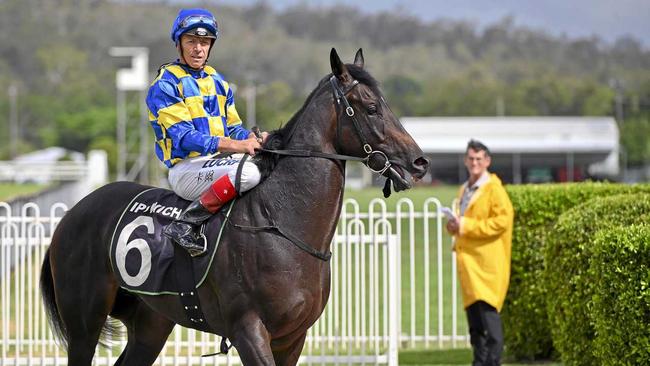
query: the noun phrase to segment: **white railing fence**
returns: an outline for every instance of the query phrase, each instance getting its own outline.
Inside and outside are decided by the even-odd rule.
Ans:
[[[88,175],[89,169],[88,165],[84,162],[70,161],[48,162],[29,162],[29,163],[13,161],[0,161],[0,181],[11,181],[19,183],[41,183],[53,181],[74,181],[82,179]]]
[[[418,210],[410,199],[401,199],[391,211],[383,200],[373,200],[363,211],[355,200],[346,200],[332,245],[332,278],[330,300],[320,319],[309,331],[300,362],[304,364],[382,364],[397,365],[397,349],[467,346],[468,338],[462,306],[458,304],[455,259],[449,249],[450,242],[444,243],[439,201],[433,197],[423,202]],[[38,285],[40,266],[54,230],[66,210],[65,205],[57,204],[44,213],[35,204],[25,204],[20,211],[14,211],[6,204],[0,202],[0,256],[1,316],[0,365],[53,365],[66,363],[65,352],[57,347],[45,318]],[[235,349],[229,355],[206,358],[200,356],[218,350],[220,337],[176,326],[157,362],[156,365],[196,365],[239,364]],[[113,365],[125,344],[125,340],[117,340],[111,349],[98,348],[95,359],[96,365]]]
[[[65,181],[70,181],[91,180],[90,184],[104,184],[107,179],[108,169],[106,152],[101,150],[93,150],[88,153],[87,159],[80,161],[54,161],[22,160],[0,161],[0,181],[4,181],[20,183],[45,183]]]
[[[0,161],[0,182],[29,183],[45,184],[47,188],[32,196],[13,198],[9,204],[15,212],[19,212],[25,204],[36,202],[40,207],[50,207],[55,204],[63,202],[70,207],[95,189],[108,182],[108,163],[106,151],[101,150],[91,150],[84,161],[66,161],[50,162],[28,161]]]

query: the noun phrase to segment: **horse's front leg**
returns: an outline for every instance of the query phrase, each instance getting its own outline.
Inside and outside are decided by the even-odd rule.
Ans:
[[[306,336],[306,331],[296,339],[289,345],[285,348],[273,352],[274,357],[276,365],[288,366],[292,366],[297,364],[303,348]]]
[[[230,339],[238,352],[244,365],[275,365],[274,359],[270,345],[270,336],[266,328],[257,314],[252,311],[248,311],[241,316],[233,325]]]

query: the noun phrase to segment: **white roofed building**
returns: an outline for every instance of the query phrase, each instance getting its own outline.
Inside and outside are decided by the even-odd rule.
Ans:
[[[619,150],[619,132],[615,120],[610,117],[405,117],[400,120],[406,129],[414,138],[431,162],[431,176],[433,181],[456,183],[464,181],[467,177],[466,170],[463,164],[463,158],[468,140],[473,139],[481,141],[490,149],[492,156],[490,171],[497,173],[506,183],[520,183],[554,181],[577,181],[589,178],[601,178],[616,179],[619,174],[618,154]]]

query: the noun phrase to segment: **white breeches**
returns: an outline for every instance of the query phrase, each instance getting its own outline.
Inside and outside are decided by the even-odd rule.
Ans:
[[[193,201],[199,198],[202,193],[207,190],[214,181],[227,174],[234,187],[238,166],[243,154],[234,154],[229,157],[208,159],[204,157],[189,158],[176,164],[169,170],[168,179],[171,187],[176,194],[187,200]],[[247,160],[244,164],[242,171],[241,178],[240,194],[249,190],[259,184],[261,177],[258,167],[253,163]]]

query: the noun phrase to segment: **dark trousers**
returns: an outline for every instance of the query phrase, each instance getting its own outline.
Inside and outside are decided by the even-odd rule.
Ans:
[[[494,307],[482,301],[478,301],[470,305],[466,310],[470,333],[470,338],[473,351],[473,366],[496,366],[500,365],[500,360],[503,349],[503,333],[501,320],[499,314]]]

